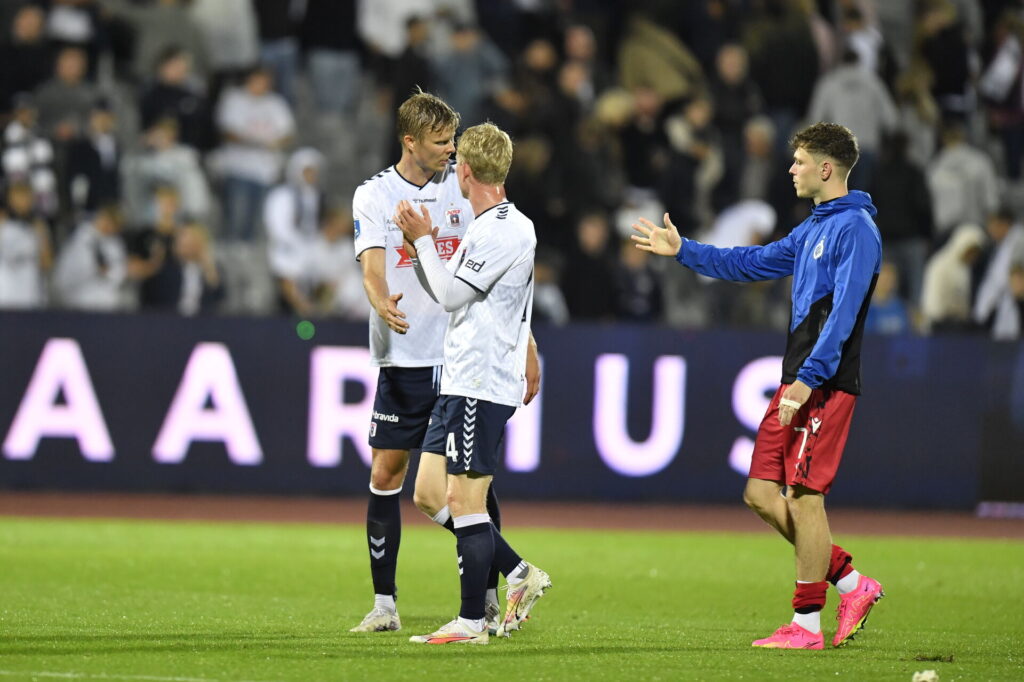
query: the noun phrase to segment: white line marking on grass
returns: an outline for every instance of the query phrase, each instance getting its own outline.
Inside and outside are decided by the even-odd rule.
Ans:
[[[44,671],[20,671],[0,670],[0,677],[20,676],[67,679],[104,680],[128,680],[144,682],[226,682],[213,678],[206,678],[171,676],[140,675],[122,674],[88,673]],[[252,682],[250,681],[236,681],[240,682]]]

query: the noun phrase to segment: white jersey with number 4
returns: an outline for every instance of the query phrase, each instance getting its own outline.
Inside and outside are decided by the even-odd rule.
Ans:
[[[403,247],[402,233],[393,218],[399,201],[407,200],[419,210],[421,206],[427,206],[434,226],[439,228],[436,247],[442,260],[448,261],[459,247],[473,214],[469,201],[463,198],[452,165],[422,186],[418,186],[403,178],[393,166],[368,179],[356,189],[353,199],[353,213],[355,232],[355,249],[357,260],[366,249],[380,248],[385,250],[385,277],[391,294],[403,293],[397,307],[405,314],[410,329],[404,335],[393,332],[379,315],[372,313],[369,322],[369,344],[373,366],[422,367],[440,365],[443,360],[443,337],[449,314],[425,292],[417,279],[412,262]]]
[[[534,260],[536,239],[533,223],[511,203],[503,202],[476,216],[467,231],[463,242],[448,265],[448,270],[479,292],[474,300],[451,313],[444,343],[444,360],[441,393],[480,399],[504,405],[521,406],[525,388],[525,369],[532,313]]]

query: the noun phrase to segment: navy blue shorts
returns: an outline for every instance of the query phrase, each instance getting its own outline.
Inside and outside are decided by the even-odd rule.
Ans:
[[[443,394],[437,402],[430,419],[430,423],[423,445],[422,451],[446,456],[448,473],[453,475],[464,474],[471,471],[484,475],[493,475],[499,458],[506,423],[515,413],[516,408],[483,400]]]
[[[369,434],[369,444],[372,448],[406,450],[419,448],[423,442],[430,416],[439,395],[441,367],[381,367],[379,374]]]

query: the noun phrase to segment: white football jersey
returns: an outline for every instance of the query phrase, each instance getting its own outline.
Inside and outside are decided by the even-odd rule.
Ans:
[[[392,219],[400,200],[409,200],[418,210],[421,205],[427,205],[434,226],[439,228],[436,247],[442,260],[449,261],[460,245],[473,214],[470,203],[462,195],[454,171],[454,164],[450,166],[421,187],[404,179],[393,166],[373,176],[358,187],[353,197],[354,239],[357,260],[366,249],[379,248],[385,249],[385,275],[391,295],[403,293],[397,307],[405,313],[409,328],[405,335],[393,332],[376,312],[371,313],[369,324],[369,343],[373,366],[423,367],[440,365],[443,360],[443,338],[449,314],[425,292],[417,277],[411,260],[404,250],[401,230]]]
[[[536,241],[534,224],[511,203],[504,202],[481,213],[471,224],[459,249],[448,264],[449,271],[478,291],[477,297],[451,314],[445,336],[441,393],[482,399],[504,405],[521,406],[525,388],[525,369],[532,313],[534,260]]]

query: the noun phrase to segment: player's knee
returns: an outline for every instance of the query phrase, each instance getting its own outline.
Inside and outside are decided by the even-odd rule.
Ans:
[[[404,479],[404,469],[397,472],[381,468],[383,469],[376,469],[371,472],[371,486],[377,490],[381,490],[388,491],[397,489],[402,486]]]
[[[749,485],[744,489],[743,496],[743,501],[750,509],[760,514],[768,509],[771,503],[778,495],[777,491],[772,491],[763,487]]]
[[[420,511],[432,518],[444,507],[444,500],[443,496],[439,496],[431,491],[424,491],[418,488],[414,492],[413,500],[415,504]]]

